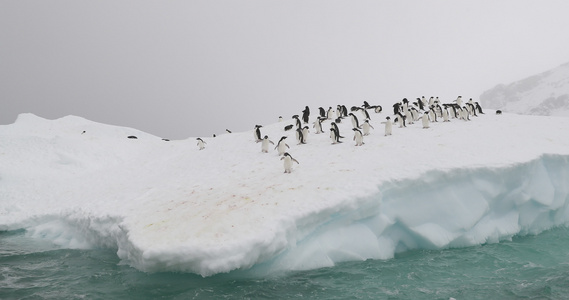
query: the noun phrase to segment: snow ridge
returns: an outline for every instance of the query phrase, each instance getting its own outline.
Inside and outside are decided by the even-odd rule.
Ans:
[[[480,101],[484,107],[501,110],[513,113],[524,114],[550,116],[569,116],[569,62],[554,69],[511,83],[507,85],[501,84],[483,93],[480,97]]]

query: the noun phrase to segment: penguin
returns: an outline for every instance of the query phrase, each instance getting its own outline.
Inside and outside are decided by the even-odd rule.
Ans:
[[[402,100],[402,104],[401,107],[404,113],[405,112],[406,112],[408,108],[408,102],[409,102],[407,98],[405,98]]]
[[[466,121],[470,121],[468,108],[465,105],[462,110],[462,118]]]
[[[339,134],[335,128],[333,127],[331,127],[330,130],[330,137],[332,141],[332,144],[341,143]]]
[[[283,136],[279,141],[276,146],[275,149],[279,150],[278,151],[278,155],[280,156],[284,154],[286,149],[286,148],[290,148],[285,142],[284,140],[288,137],[287,136]]]
[[[431,120],[431,121],[436,122],[437,122],[437,118],[434,106],[435,105],[431,106],[430,107],[428,114],[428,115]]]
[[[284,120],[282,116],[279,116],[278,121],[278,122],[282,122]]]
[[[369,114],[366,109],[361,109],[362,113],[364,117],[364,119],[371,119]]]
[[[288,125],[284,127],[284,131],[288,131],[292,129],[293,127],[292,123],[291,125]]]
[[[295,120],[297,128],[301,128],[302,126],[301,122],[298,115],[294,115],[291,117]]]
[[[405,114],[405,118],[410,125],[414,124],[414,121],[413,116],[410,110],[411,109],[406,109]]]
[[[336,123],[334,122],[332,122],[331,125],[335,130],[339,138],[344,138],[344,137],[340,135],[340,132],[338,127]]]
[[[501,115],[502,113],[502,111],[500,110],[496,110],[496,115]]]
[[[328,111],[327,112],[327,119],[333,119],[333,115],[334,111],[333,111],[332,107],[329,107]]]
[[[316,121],[314,123],[313,128],[315,128],[316,134],[318,134],[323,133],[322,128],[322,123],[323,119],[322,117],[318,117]]]
[[[380,122],[383,124],[385,124],[385,136],[392,135],[392,121],[391,121],[389,116],[387,116],[385,122]]]
[[[342,107],[341,105],[337,105],[336,112],[336,119],[338,119],[342,118]]]
[[[481,107],[478,102],[475,102],[475,108],[478,112],[480,114],[484,114]]]
[[[425,96],[422,96],[421,99],[420,98],[422,104],[421,107],[423,107],[427,106],[427,102]]]
[[[344,117],[348,117],[348,110],[346,106],[344,105],[340,106],[342,107],[342,118]]]
[[[298,164],[300,163],[295,159],[287,152],[285,152],[283,157],[281,157],[281,160],[284,160],[284,173],[291,173],[292,169],[293,162],[295,162]]]
[[[301,112],[303,113],[302,118],[302,119],[305,124],[309,123],[309,120],[310,110],[308,106],[305,106],[305,109]]]
[[[442,110],[442,114],[443,122],[450,122],[449,118],[449,114],[447,108],[448,107],[444,107]]]
[[[267,135],[266,134],[262,140],[262,152],[264,153],[268,153],[269,145],[269,143],[274,145],[274,142],[270,141]]]
[[[356,128],[351,129],[354,131],[354,136],[353,140],[357,143],[354,145],[358,146],[362,146],[364,144],[363,140],[363,136],[362,132],[358,129]]]
[[[256,142],[260,142],[262,139],[261,140],[261,135],[260,128],[263,126],[259,125],[255,125],[254,136]]]
[[[368,107],[371,109],[374,109],[374,112],[377,113],[381,113],[382,111],[382,106],[380,105],[376,105]]]
[[[319,111],[320,117],[326,118],[326,111],[321,107],[319,107]]]
[[[419,108],[421,111],[424,110],[424,105],[423,101],[419,98],[417,98],[417,104]]]
[[[304,144],[306,143],[304,137],[303,131],[302,128],[297,128],[296,131],[296,137],[298,144],[299,145]]]
[[[400,128],[405,127],[406,127],[405,120],[406,122],[405,118],[406,119],[404,115],[400,112],[398,112],[398,118],[395,119],[398,119],[399,125]]]
[[[427,112],[426,111],[422,117],[422,123],[423,129],[428,129],[429,127],[429,113]]]
[[[366,119],[363,124],[362,126],[363,130],[363,135],[366,136],[370,134],[370,128],[373,129],[375,128],[368,122],[370,121]]]
[[[460,107],[462,107],[462,96],[458,96],[456,100],[453,101]]]
[[[360,127],[359,122],[356,116],[352,113],[349,114],[349,115],[351,118],[352,126],[355,128],[361,128],[361,125]]]
[[[200,138],[195,139],[197,140],[197,145],[199,148],[199,150],[203,150],[205,147],[206,142],[205,142]]]
[[[434,106],[434,97],[430,97],[428,104],[428,105],[430,108],[433,104]]]
[[[308,126],[304,126],[302,129],[303,139],[306,144],[307,141],[308,134],[309,132],[309,128]]]
[[[398,102],[393,105],[393,109],[394,115],[397,115],[400,111],[400,109],[401,103]]]
[[[411,107],[410,110],[411,115],[413,122],[418,121],[418,120],[420,117],[419,112],[415,107]]]

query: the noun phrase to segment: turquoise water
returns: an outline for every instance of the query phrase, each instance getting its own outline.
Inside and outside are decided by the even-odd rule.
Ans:
[[[29,239],[23,231],[0,232],[0,299],[220,299],[265,299],[288,298],[339,299],[472,299],[569,299],[569,228],[556,228],[537,235],[515,237],[510,241],[458,249],[409,251],[398,255],[393,259],[343,263],[331,268],[283,273],[261,278],[235,273],[226,274],[205,278],[190,274],[169,273],[147,274],[120,263],[113,249],[78,250],[56,249],[49,242]]]

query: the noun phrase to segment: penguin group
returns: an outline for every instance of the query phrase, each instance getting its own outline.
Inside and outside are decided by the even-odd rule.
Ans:
[[[307,144],[311,126],[314,134],[324,133],[324,126],[326,122],[330,122],[330,144],[336,144],[343,143],[344,136],[340,133],[339,124],[344,124],[343,120],[349,117],[352,128],[353,138],[356,148],[365,145],[364,138],[371,135],[371,129],[375,130],[371,123],[372,114],[384,113],[381,105],[370,105],[367,101],[363,101],[363,106],[352,106],[349,111],[345,105],[337,105],[335,111],[330,105],[327,110],[323,107],[318,107],[318,113],[312,117],[313,121],[311,125],[310,108],[306,105],[299,115],[292,115],[292,123],[282,127],[285,132],[294,130],[297,146]],[[478,102],[474,102],[471,97],[468,101],[463,101],[462,95],[447,103],[442,103],[438,97],[430,97],[428,101],[423,95],[412,102],[405,98],[393,104],[393,114],[388,114],[380,124],[384,124],[384,136],[391,136],[393,132],[393,125],[398,125],[401,129],[410,126],[420,121],[423,129],[431,129],[431,123],[441,122],[445,123],[454,120],[470,121],[474,117],[484,113]],[[253,132],[255,142],[261,143],[261,153],[269,153],[269,144],[273,145],[283,163],[285,173],[291,173],[293,163],[301,164],[289,153],[291,148],[286,142],[288,135],[283,135],[276,144],[265,134],[262,138],[261,131],[262,125],[255,125]],[[198,146],[200,150],[205,149],[205,142],[198,137]],[[279,115],[279,123],[284,121],[283,117]]]

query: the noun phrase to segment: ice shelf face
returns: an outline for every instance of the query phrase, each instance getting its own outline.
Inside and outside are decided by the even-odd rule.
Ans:
[[[263,153],[250,132],[228,134],[208,139],[205,150],[199,150],[194,139],[167,142],[134,129],[109,126],[74,117],[50,121],[31,115],[22,115],[15,124],[0,127],[0,230],[25,229],[30,237],[50,240],[61,247],[78,248],[108,247],[117,249],[117,255],[135,268],[148,272],[169,271],[193,272],[205,276],[238,270],[264,274],[286,270],[298,270],[330,266],[342,261],[391,258],[399,251],[471,246],[508,239],[517,234],[536,234],[544,230],[569,224],[569,139],[565,138],[569,129],[569,118],[506,115],[483,115],[468,122],[455,120],[449,123],[433,123],[430,129],[423,129],[418,125],[394,129],[393,136],[382,136],[380,115],[371,122],[377,130],[365,138],[365,145],[358,147],[351,143],[350,124],[338,124],[347,138],[343,144],[331,145],[328,134],[311,134],[306,145],[296,145],[293,134],[283,131],[283,123],[264,126],[262,131],[275,141],[287,134],[288,151],[300,162],[290,174],[283,173],[282,161],[275,151]]]

